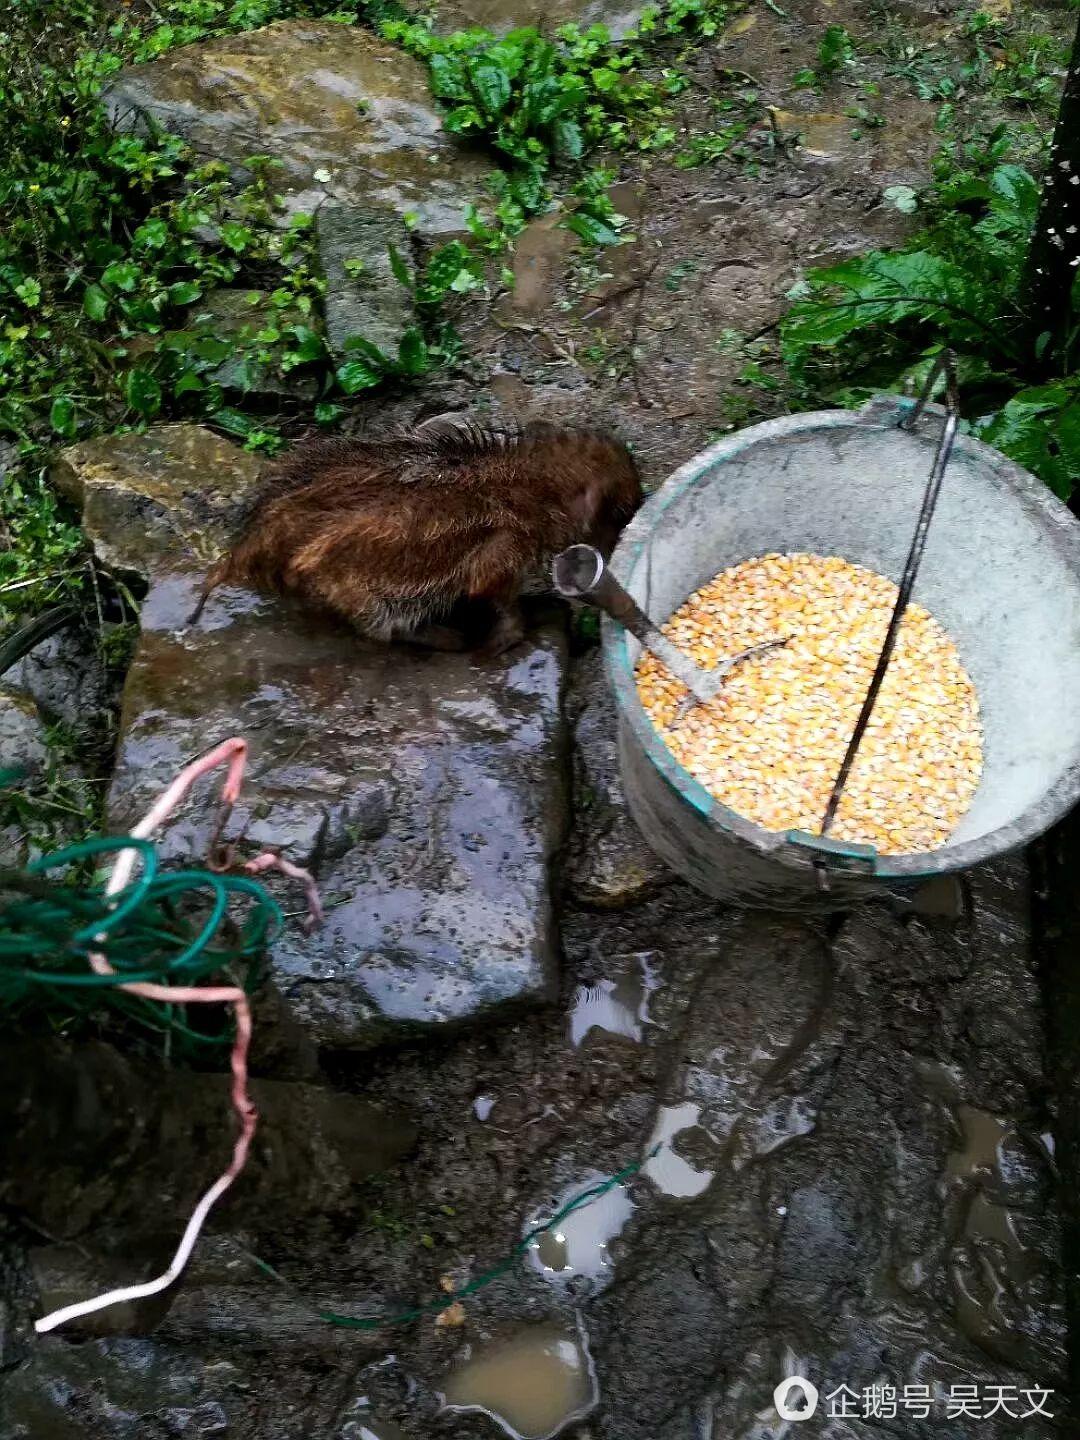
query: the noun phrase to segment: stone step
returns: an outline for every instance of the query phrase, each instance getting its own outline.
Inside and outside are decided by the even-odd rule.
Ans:
[[[202,489],[224,484],[235,461],[230,492],[236,503],[253,481],[241,452],[196,427],[175,425],[117,442],[88,442],[64,453],[67,492],[84,497],[84,522],[94,543],[116,563],[150,578],[138,648],[128,677],[108,818],[117,831],[135,822],[185,762],[234,733],[250,741],[251,758],[243,796],[226,837],[242,839],[243,854],[267,846],[316,871],[327,908],[326,925],[311,937],[292,921],[272,952],[272,973],[293,1017],[316,1044],[359,1049],[547,1000],[555,983],[557,946],[551,871],[565,831],[569,758],[561,704],[567,661],[564,629],[550,622],[508,655],[484,665],[466,657],[366,645],[349,629],[277,601],[226,587],[214,593],[197,627],[186,626],[204,573],[190,552],[212,557],[224,542],[226,503],[212,513]],[[220,783],[207,781],[161,837],[165,857],[197,864],[209,841]]]

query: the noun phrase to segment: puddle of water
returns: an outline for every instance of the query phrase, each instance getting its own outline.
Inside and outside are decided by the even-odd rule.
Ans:
[[[968,1105],[961,1104],[956,1110],[963,1134],[963,1148],[952,1153],[948,1159],[946,1173],[949,1178],[968,1179],[980,1175],[1001,1176],[1001,1146],[1011,1129],[1009,1122]]]
[[[477,1119],[481,1122],[486,1122],[489,1118],[493,1108],[496,1102],[493,1096],[481,1095],[475,1098],[473,1104],[473,1109]]]
[[[662,1148],[643,1165],[641,1173],[649,1177],[665,1195],[681,1198],[690,1198],[705,1192],[714,1177],[714,1172],[698,1170],[672,1149],[671,1141],[685,1130],[697,1128],[702,1107],[690,1101],[680,1105],[661,1107],[651,1136],[646,1148],[648,1152],[659,1144]]]
[[[645,955],[637,955],[634,970],[616,981],[603,979],[593,987],[579,986],[573,1002],[570,1018],[570,1040],[578,1048],[591,1030],[597,1029],[638,1042],[642,1039],[644,1025],[649,1023],[648,1006],[649,997],[657,987],[658,980]]]
[[[975,1263],[953,1264],[950,1271],[955,1313],[960,1331],[978,1346],[992,1355],[1018,1365],[1024,1365],[1025,1337],[1011,1322],[1007,1293],[1001,1276],[985,1255],[980,1255]]]
[[[583,1417],[595,1404],[599,1393],[584,1331],[576,1333],[556,1324],[547,1323],[531,1326],[508,1339],[483,1348],[449,1373],[442,1396],[444,1407],[451,1410],[478,1410],[493,1418],[513,1440],[548,1440],[571,1422]]]
[[[1033,1265],[1030,1249],[1025,1246],[1017,1230],[1014,1217],[1008,1209],[995,1204],[980,1192],[973,1199],[964,1224],[966,1237],[972,1240],[992,1240],[1000,1246],[1005,1258],[1004,1274],[1015,1286],[1032,1277]]]
[[[614,1264],[609,1249],[611,1242],[621,1233],[635,1207],[625,1187],[620,1184],[564,1218],[557,1229],[547,1231],[531,1245],[528,1254],[531,1266],[546,1279],[557,1284],[579,1279],[591,1280],[594,1290],[602,1289],[613,1277]],[[525,1233],[544,1223],[578,1195],[609,1178],[598,1171],[567,1189],[557,1197],[550,1208],[533,1215],[526,1221]]]

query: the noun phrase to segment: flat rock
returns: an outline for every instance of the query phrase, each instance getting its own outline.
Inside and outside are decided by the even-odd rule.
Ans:
[[[48,753],[44,725],[32,700],[20,695],[0,690],[0,770],[23,766],[30,772],[38,769],[45,763]]]
[[[486,160],[445,134],[423,64],[361,27],[326,21],[292,20],[179,48],[160,59],[121,70],[106,96],[111,117],[123,127],[155,123],[184,137],[200,155],[222,160],[239,172],[252,155],[268,155],[282,162],[275,183],[292,210],[313,212],[326,202],[367,210],[373,205],[387,206],[397,213],[415,212],[421,230],[438,234],[462,229],[464,204],[475,197],[492,168]]]
[[[61,722],[76,734],[91,732],[107,723],[114,688],[101,658],[81,627],[71,627],[44,640],[7,671],[3,678],[4,689],[32,701],[40,715],[51,723]]]
[[[508,4],[506,0],[449,0],[437,7],[435,27],[439,33],[447,34],[456,30],[478,27],[502,34],[519,27],[533,26],[548,34],[570,22],[585,27],[604,24],[614,39],[622,39],[639,19],[647,6],[623,0],[587,0],[584,4],[569,0],[558,0],[546,5],[537,0]]]
[[[364,646],[353,633],[271,600],[224,588],[213,596],[198,627],[183,628],[199,585],[196,574],[159,577],[144,604],[142,637],[125,693],[121,740],[109,810],[112,825],[129,824],[195,752],[235,733],[250,739],[252,764],[234,826],[249,846],[270,846],[315,869],[329,910],[325,926],[312,937],[290,929],[272,951],[273,976],[292,1013],[319,1044],[357,1048],[547,999],[554,977],[556,951],[550,871],[565,825],[563,722],[560,707],[566,645],[560,628],[547,627],[502,660],[481,666],[464,657]],[[167,856],[200,855],[207,842],[216,789],[184,809],[163,840]]]
[[[203,427],[190,424],[152,426],[144,433],[102,437],[63,450],[53,467],[52,478],[58,489],[82,511],[82,525],[99,559],[108,566],[147,578],[164,562],[204,566],[212,563],[226,545],[237,511],[257,482],[261,461]]]
[[[389,248],[393,244],[410,274],[412,269],[400,222],[391,210],[374,207],[360,210],[336,205],[323,208],[317,218],[320,263],[326,283],[324,306],[327,340],[336,354],[343,354],[349,339],[360,335],[391,357],[396,357],[404,332],[415,320],[411,295],[393,274]]]

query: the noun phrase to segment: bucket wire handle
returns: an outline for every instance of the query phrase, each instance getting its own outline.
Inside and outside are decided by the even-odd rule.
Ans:
[[[944,474],[951,456],[959,426],[960,415],[955,356],[951,350],[943,349],[929,372],[921,393],[910,413],[899,421],[899,428],[911,431],[919,421],[939,379],[944,376],[946,418],[925,491],[915,531],[900,583],[897,599],[874,672],[859,716],[832,791],[820,829],[821,837],[827,836],[835,818],[842,794],[870,719],[894,649],[900,626],[911,596],[924,551],[930,523],[937,503]]]

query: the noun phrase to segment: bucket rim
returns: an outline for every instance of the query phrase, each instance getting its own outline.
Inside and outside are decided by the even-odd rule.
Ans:
[[[917,403],[904,395],[876,395],[859,408],[812,411],[770,419],[739,430],[711,444],[675,470],[647,499],[623,532],[611,559],[611,571],[626,586],[660,517],[706,474],[755,445],[810,431],[843,428],[893,429]],[[601,624],[603,664],[615,698],[618,721],[630,725],[646,756],[666,783],[696,810],[710,827],[724,830],[789,867],[809,871],[813,864],[804,848],[791,845],[785,832],[769,831],[720,802],[678,762],[648,718],[637,694],[626,631],[605,615]],[[1080,796],[1080,766],[1079,762],[1063,772],[1049,789],[1011,821],[961,844],[895,856],[877,852],[871,879],[909,881],[965,869],[1031,843],[1070,811]],[[997,450],[969,434],[960,433],[955,448],[986,465],[1036,513],[1050,543],[1064,552],[1071,567],[1080,572],[1080,522],[1043,482]],[[913,433],[932,441],[944,409],[929,404]]]

